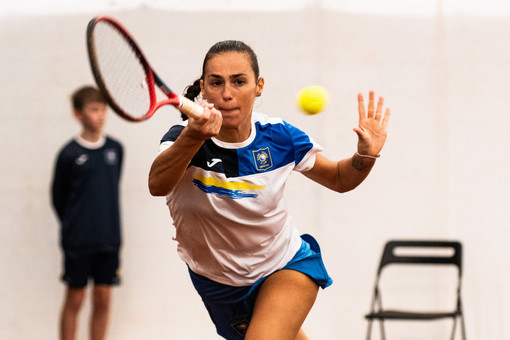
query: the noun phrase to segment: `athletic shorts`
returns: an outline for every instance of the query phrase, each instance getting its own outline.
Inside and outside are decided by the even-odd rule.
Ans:
[[[89,278],[94,280],[95,285],[116,285],[120,283],[119,270],[119,252],[101,252],[97,253],[83,252],[64,252],[64,272],[62,279],[69,287],[76,288],[83,288],[87,285]]]
[[[194,286],[201,297],[216,328],[218,334],[228,340],[243,340],[252,316],[254,305],[260,286],[267,277],[263,277],[251,286],[235,287],[218,283],[194,272],[189,269],[190,276]],[[291,269],[305,274],[312,278],[321,288],[325,288],[332,284],[332,280],[328,274],[323,263],[319,245],[313,237],[307,234],[301,235],[302,241],[302,245],[294,257],[282,270],[287,269]]]

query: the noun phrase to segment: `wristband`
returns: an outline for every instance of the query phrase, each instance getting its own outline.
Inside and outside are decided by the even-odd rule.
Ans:
[[[376,159],[380,157],[380,154],[379,154],[376,156],[367,155],[363,155],[358,152],[356,152],[356,155],[360,157],[365,158]]]

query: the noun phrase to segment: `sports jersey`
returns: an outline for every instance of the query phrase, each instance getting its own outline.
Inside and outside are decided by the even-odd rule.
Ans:
[[[226,143],[214,138],[205,141],[190,163],[182,179],[167,196],[167,203],[176,230],[175,239],[178,243],[177,251],[180,257],[194,272],[217,282],[233,286],[249,285],[283,267],[290,261],[301,246],[301,238],[287,209],[283,196],[286,180],[293,170],[304,172],[313,167],[316,155],[322,148],[303,132],[279,118],[271,118],[261,113],[253,113],[251,134],[246,141],[239,143]],[[185,126],[185,122],[170,128],[161,140],[160,153],[169,147],[177,138]]]
[[[66,251],[118,251],[121,243],[121,237],[119,207],[119,185],[123,155],[123,150],[120,143],[108,137],[102,139],[96,143],[90,143],[78,137],[64,146],[58,155],[52,186],[52,199],[54,208],[61,222],[61,246]]]

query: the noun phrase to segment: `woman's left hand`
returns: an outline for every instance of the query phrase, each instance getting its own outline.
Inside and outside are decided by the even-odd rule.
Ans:
[[[374,92],[370,90],[367,112],[365,110],[363,95],[358,93],[359,126],[353,129],[358,136],[358,153],[363,155],[378,156],[384,145],[387,135],[387,130],[390,114],[390,109],[386,108],[383,116],[383,105],[384,101],[383,97],[379,97],[377,107],[374,109]]]

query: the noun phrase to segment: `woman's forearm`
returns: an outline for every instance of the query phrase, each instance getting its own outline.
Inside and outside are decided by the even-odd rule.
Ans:
[[[151,195],[156,196],[165,196],[170,192],[181,179],[192,159],[203,143],[203,140],[200,140],[189,137],[183,132],[172,145],[171,147],[159,154],[152,164],[149,174],[148,184]]]

